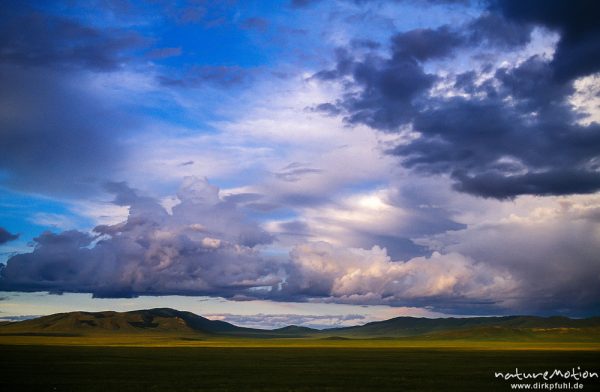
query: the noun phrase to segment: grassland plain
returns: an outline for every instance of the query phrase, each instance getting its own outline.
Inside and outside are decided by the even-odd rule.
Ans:
[[[511,382],[496,378],[494,372],[535,372],[578,369],[600,372],[600,320],[596,318],[574,320],[565,318],[513,317],[457,319],[419,319],[402,317],[354,327],[318,331],[294,326],[272,330],[249,329],[168,308],[126,312],[76,312],[57,314],[0,326],[0,391],[318,391],[511,391]],[[584,390],[600,390],[600,380],[583,380]]]
[[[535,372],[547,370],[577,368],[600,371],[600,350],[592,346],[539,344],[471,342],[444,342],[413,342],[412,346],[406,342],[385,340],[332,341],[287,339],[183,340],[163,340],[159,346],[156,341],[144,346],[138,340],[129,345],[123,340],[107,347],[108,341],[90,339],[87,346],[78,345],[67,337],[22,337],[0,347],[0,389],[6,391],[329,391],[511,391],[510,382],[493,377],[496,371],[511,372],[515,370]],[[585,390],[599,390],[600,382],[595,379],[582,381]],[[174,346],[178,341],[188,346]],[[2,343],[8,343],[5,336]]]

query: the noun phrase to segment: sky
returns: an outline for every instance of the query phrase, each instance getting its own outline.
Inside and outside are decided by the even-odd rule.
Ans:
[[[170,1],[102,0],[6,1],[0,13],[0,320],[77,310],[128,310],[167,306],[246,326],[272,328],[292,324],[319,327],[352,325],[399,316],[431,317],[522,314],[582,317],[600,314],[600,23],[600,8],[595,1],[412,0]]]

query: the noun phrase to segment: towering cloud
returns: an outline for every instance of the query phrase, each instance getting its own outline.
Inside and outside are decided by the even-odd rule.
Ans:
[[[35,239],[36,247],[33,252],[12,257],[2,270],[0,288],[4,290],[89,292],[99,297],[176,294],[192,295],[209,294],[232,296],[253,288],[275,285],[280,282],[279,267],[275,262],[266,260],[253,248],[258,245],[270,242],[271,237],[255,224],[247,220],[236,208],[235,204],[220,200],[217,189],[203,180],[186,179],[178,195],[180,203],[173,208],[171,215],[155,200],[142,196],[122,183],[109,184],[107,188],[116,194],[115,204],[130,206],[129,218],[120,224],[96,227],[91,235],[74,230],[57,234],[46,232]]]

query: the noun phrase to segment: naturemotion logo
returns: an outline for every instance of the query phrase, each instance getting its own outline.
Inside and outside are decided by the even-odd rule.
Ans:
[[[522,383],[510,383],[511,389],[521,390],[522,389],[545,390],[580,390],[585,387],[580,381],[595,379],[599,379],[599,374],[595,371],[584,370],[579,367],[564,370],[558,369],[529,372],[521,371],[517,368],[513,371],[505,372],[495,371],[494,377],[509,381],[526,381]],[[535,381],[537,382],[531,383],[528,381]],[[555,381],[549,383],[545,381]]]

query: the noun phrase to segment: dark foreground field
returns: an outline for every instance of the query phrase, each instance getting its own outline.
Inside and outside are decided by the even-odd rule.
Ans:
[[[280,391],[510,391],[510,382],[494,379],[494,371],[513,371],[517,367],[523,371],[536,371],[577,368],[600,371],[600,354],[596,351],[428,349],[424,348],[313,348],[307,347],[247,348],[199,347],[89,347],[67,346],[30,346],[0,345],[0,390],[7,391]],[[583,381],[584,390],[599,390],[600,382],[596,379]]]

